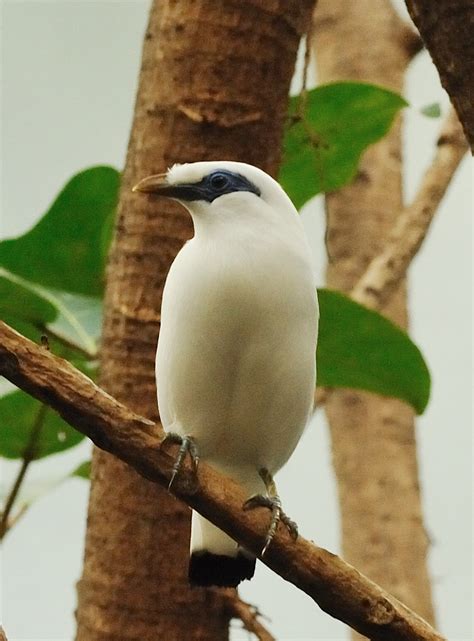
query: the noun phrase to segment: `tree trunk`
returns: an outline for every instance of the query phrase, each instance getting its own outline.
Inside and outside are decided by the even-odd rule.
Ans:
[[[417,464],[413,412],[400,401],[348,390],[338,390],[331,393],[326,409],[331,431],[333,460],[338,483],[342,520],[343,553],[346,559],[429,621],[434,619],[426,560],[428,541],[423,525]],[[402,206],[400,122],[396,122],[388,136],[364,153],[357,176],[352,185],[326,196],[328,264],[327,281],[329,286],[347,292],[353,287],[373,256],[380,251],[397,214]],[[417,51],[417,39],[400,19],[388,1],[357,0],[320,0],[315,15],[315,37],[318,77],[321,83],[342,80],[368,81],[402,92],[404,73],[411,57]],[[407,327],[406,295],[404,283],[382,312],[402,326]]]
[[[154,373],[154,358],[159,328],[161,295],[167,271],[179,248],[192,234],[191,219],[178,205],[166,202],[148,202],[130,191],[134,183],[148,174],[166,170],[172,163],[214,159],[246,160],[274,174],[277,169],[288,91],[300,37],[310,23],[313,0],[293,4],[289,9],[284,1],[269,3],[257,0],[214,2],[210,0],[154,0],[145,37],[141,72],[133,125],[121,190],[118,219],[108,270],[101,361],[101,384],[112,394],[137,412],[156,419],[157,413]],[[190,510],[154,484],[145,481],[130,468],[108,454],[95,449],[83,575],[78,585],[77,641],[99,641],[123,639],[181,641],[227,640],[229,615],[217,590],[189,589],[187,583]]]
[[[442,84],[449,95],[458,115],[472,150],[474,150],[474,51],[472,44],[474,31],[474,5],[472,0],[438,0],[434,2],[427,0],[406,0],[407,7],[438,70]]]

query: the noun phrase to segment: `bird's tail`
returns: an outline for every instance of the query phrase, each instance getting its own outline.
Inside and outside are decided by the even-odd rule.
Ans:
[[[191,542],[191,554],[189,568],[189,581],[192,586],[205,586],[236,587],[242,580],[252,578],[255,570],[256,559],[244,550],[231,538],[197,513],[193,512],[192,519]]]

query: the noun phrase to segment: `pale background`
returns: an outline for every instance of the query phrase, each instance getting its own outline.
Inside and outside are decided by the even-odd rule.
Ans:
[[[53,2],[12,0],[2,3],[3,91],[2,110],[2,237],[24,233],[46,209],[64,183],[77,171],[97,163],[123,167],[133,105],[143,32],[146,22],[149,1]],[[453,641],[466,641],[471,638],[472,582],[471,394],[472,390],[471,235],[469,162],[465,161],[446,197],[427,242],[410,272],[411,332],[429,362],[433,378],[433,397],[417,428],[425,517],[432,544],[429,561],[440,630]],[[75,582],[80,574],[88,488],[86,481],[67,480],[36,503],[4,543],[1,602],[3,623],[11,641],[32,639],[71,640],[74,633]],[[288,513],[299,522],[301,533],[333,551],[339,552],[339,516],[325,420],[320,412],[308,429],[287,468],[279,475],[279,487]],[[347,638],[344,627],[320,611],[309,598],[259,564],[255,579],[242,587],[241,595],[268,616],[270,628],[280,641]],[[409,201],[431,156],[439,122],[419,115],[419,108],[434,101],[447,102],[427,53],[419,55],[408,74],[406,95],[413,108],[406,110],[406,194]],[[85,443],[73,451],[35,463],[27,477],[26,493],[32,494],[48,484],[55,483],[89,455],[89,446]],[[314,248],[315,262],[323,284],[324,249],[321,198],[302,214]],[[18,463],[2,463],[2,492],[10,484]],[[233,639],[249,639],[235,622]]]

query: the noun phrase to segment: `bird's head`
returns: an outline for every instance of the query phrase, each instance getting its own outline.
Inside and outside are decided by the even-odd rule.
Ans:
[[[187,164],[176,164],[164,174],[152,175],[140,181],[132,190],[171,198],[177,200],[187,208],[193,217],[195,223],[204,218],[209,221],[226,219],[235,221],[235,217],[266,217],[270,215],[275,221],[275,210],[279,218],[295,217],[296,210],[288,197],[277,181],[256,167],[245,163],[229,161],[205,161]]]

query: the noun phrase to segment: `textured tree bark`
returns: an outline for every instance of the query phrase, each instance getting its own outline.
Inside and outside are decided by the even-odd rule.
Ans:
[[[335,390],[329,395],[326,409],[331,431],[333,458],[338,484],[342,518],[343,553],[347,560],[430,621],[434,619],[426,560],[428,541],[422,518],[412,409],[399,401],[347,390]],[[371,259],[381,251],[397,215],[402,209],[400,123],[398,122],[387,137],[369,149],[363,157],[358,174],[353,184],[326,197],[327,219],[327,243],[330,260],[327,272],[328,285],[346,292],[350,291],[366,269]],[[344,79],[373,82],[401,92],[406,67],[419,46],[416,38],[400,19],[388,1],[353,0],[320,0],[315,15],[315,38],[318,75],[321,83]],[[407,327],[405,287],[403,283],[382,311],[400,325]]]
[[[474,5],[471,0],[438,0],[434,2],[427,0],[406,0],[407,7],[438,70],[442,84],[448,93],[460,119],[472,149],[474,150],[474,49],[472,45],[474,29]]]
[[[101,359],[101,383],[109,392],[143,415],[157,419],[154,373],[154,356],[159,328],[161,292],[169,266],[183,242],[192,235],[190,219],[180,208],[168,203],[148,204],[131,193],[131,185],[148,174],[163,171],[173,163],[212,159],[235,159],[250,162],[274,173],[278,166],[281,135],[289,87],[300,37],[310,23],[313,0],[292,4],[254,0],[215,2],[208,0],[154,0],[145,37],[137,101],[121,191],[115,238],[109,261]],[[190,509],[110,455],[96,449],[94,457],[83,575],[78,585],[77,641],[99,641],[123,639],[181,641],[227,640],[229,613],[216,590],[188,589],[187,572]]]

